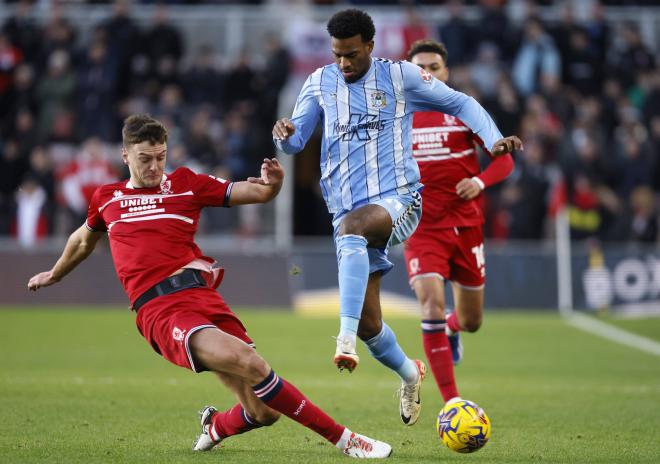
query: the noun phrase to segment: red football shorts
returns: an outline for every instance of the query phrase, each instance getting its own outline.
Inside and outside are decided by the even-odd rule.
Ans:
[[[137,313],[136,322],[137,328],[157,353],[161,354],[167,360],[179,366],[198,372],[206,370],[203,366],[196,366],[189,348],[189,339],[192,334],[204,328],[213,328],[234,336],[254,347],[253,341],[248,336],[245,328],[239,319],[230,309],[216,290],[208,287],[200,287],[185,290],[155,298],[142,306]]]
[[[477,290],[483,288],[485,281],[485,265],[483,241],[483,234],[481,226],[474,226],[470,227],[460,227],[429,230],[417,230],[405,244],[404,252],[409,278],[410,285],[418,278],[436,276],[453,282],[465,288]]]

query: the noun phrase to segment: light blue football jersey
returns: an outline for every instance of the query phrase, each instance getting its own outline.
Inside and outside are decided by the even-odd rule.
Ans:
[[[276,141],[276,146],[287,154],[295,154],[302,150],[319,122],[323,123],[323,134],[321,160],[321,189],[330,214],[345,212],[375,200],[409,193],[421,189],[419,169],[412,155],[412,127],[413,113],[417,111],[438,111],[458,117],[483,140],[489,150],[502,136],[491,117],[473,98],[452,89],[412,63],[373,58],[366,75],[354,83],[346,83],[337,64],[331,64],[318,69],[308,77],[298,97],[291,120],[297,130],[286,141]]]

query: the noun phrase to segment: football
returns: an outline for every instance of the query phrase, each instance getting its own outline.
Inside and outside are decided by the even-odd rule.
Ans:
[[[440,439],[449,449],[461,453],[472,453],[482,448],[489,440],[491,433],[491,428],[490,421],[484,410],[475,403],[467,400],[457,399],[459,400],[448,402],[439,413],[436,422],[436,429]]]

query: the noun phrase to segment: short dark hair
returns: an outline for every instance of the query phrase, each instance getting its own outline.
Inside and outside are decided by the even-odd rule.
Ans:
[[[373,40],[375,33],[375,27],[372,18],[366,12],[356,9],[346,9],[334,14],[327,24],[327,30],[331,37],[339,39],[347,39],[355,36],[359,34],[361,36],[363,43]]]
[[[124,120],[124,124],[122,130],[122,137],[124,146],[142,143],[148,140],[152,145],[166,143],[168,136],[168,131],[162,123],[148,114],[136,114],[128,117]]]
[[[444,44],[440,42],[430,39],[424,39],[416,41],[412,44],[410,49],[408,52],[408,60],[410,61],[416,55],[420,53],[434,53],[438,54],[442,57],[445,64],[446,65],[448,57],[448,52]]]

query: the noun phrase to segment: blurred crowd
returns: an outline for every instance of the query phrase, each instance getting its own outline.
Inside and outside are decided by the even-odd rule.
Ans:
[[[133,113],[148,112],[165,123],[169,131],[168,172],[180,166],[226,178],[242,179],[255,174],[264,155],[273,152],[270,130],[275,119],[278,95],[289,74],[287,52],[274,37],[267,41],[267,59],[260,69],[255,69],[245,55],[224,67],[217,66],[217,53],[210,44],[188,51],[182,34],[171,22],[166,5],[156,5],[150,25],[141,28],[131,17],[130,3],[123,1],[115,2],[112,17],[93,26],[90,38],[79,40],[77,30],[55,5],[47,21],[41,23],[33,19],[33,3],[24,0],[17,5],[16,13],[3,24],[0,33],[0,235],[15,235],[26,245],[47,235],[67,233],[83,224],[89,199],[98,185],[129,177],[121,161],[121,130],[123,118]],[[210,210],[204,220],[204,229],[249,235],[257,233],[257,218]],[[184,56],[188,56],[188,65],[182,66]]]
[[[526,18],[520,25],[513,24],[496,2],[486,1],[480,21],[471,23],[463,19],[459,2],[451,3],[452,18],[435,32],[449,49],[450,84],[477,98],[491,113],[504,134],[518,134],[524,142],[525,150],[516,155],[516,169],[510,179],[486,194],[487,236],[500,239],[537,239],[553,235],[553,218],[565,207],[573,239],[595,238],[607,241],[633,241],[654,243],[658,240],[658,200],[660,192],[660,77],[655,49],[644,43],[637,23],[610,24],[605,19],[602,5],[594,1],[588,20],[577,21],[568,1],[556,21],[542,21],[536,13],[533,3],[529,3]]]
[[[190,50],[163,3],[155,7],[150,25],[137,24],[127,2],[115,2],[112,16],[94,25],[86,41],[54,4],[46,21],[35,21],[30,2],[22,1],[0,30],[0,235],[17,236],[25,246],[48,235],[64,235],[83,223],[89,198],[97,185],[128,177],[120,159],[121,122],[130,113],[147,112],[164,121],[170,131],[167,170],[182,166],[236,180],[252,175],[263,155],[272,153],[271,127],[278,115],[278,100],[292,72],[296,43],[287,48],[274,35],[263,41],[266,57],[258,67],[247,53],[219,67],[215,48],[207,44]],[[486,236],[498,239],[539,239],[551,236],[554,216],[566,206],[573,238],[650,242],[658,240],[658,200],[660,192],[660,79],[654,47],[644,42],[636,23],[609,23],[600,3],[595,2],[588,20],[576,20],[569,2],[553,21],[541,21],[531,1],[524,21],[513,22],[499,0],[480,0],[478,19],[466,19],[461,2],[445,2],[451,18],[439,25],[428,24],[411,8],[402,17],[402,53],[417,38],[434,37],[444,41],[449,52],[450,85],[477,98],[490,112],[505,135],[518,134],[526,149],[517,155],[514,175],[485,194]],[[295,234],[328,234],[328,218],[318,190],[318,140],[311,140],[308,150],[316,154],[296,158],[294,230]],[[253,235],[264,231],[257,213],[246,211],[207,212],[201,231]]]

